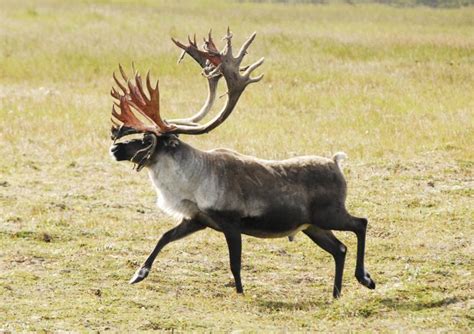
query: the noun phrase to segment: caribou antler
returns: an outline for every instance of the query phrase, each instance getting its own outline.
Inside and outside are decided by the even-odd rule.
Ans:
[[[152,132],[158,135],[171,131],[175,128],[173,125],[168,125],[160,116],[158,80],[154,88],[152,87],[149,72],[147,73],[146,84],[149,95],[149,98],[144,90],[140,74],[135,71],[134,84],[127,76],[121,65],[118,66],[125,84],[120,81],[116,76],[114,71],[113,76],[116,83],[122,91],[122,94],[113,87],[110,94],[120,102],[115,104],[120,108],[120,115],[113,106],[112,115],[118,120],[122,122],[124,127],[131,128],[141,132]],[[147,125],[135,115],[132,109],[136,110],[140,114],[152,124]],[[117,129],[118,124],[112,120]]]
[[[197,44],[195,34],[193,41],[188,35],[188,46],[172,38],[171,39],[177,46],[183,50],[177,62],[180,63],[186,54],[190,55],[201,67],[203,70],[203,75],[208,79],[208,95],[204,104],[196,114],[188,118],[172,119],[168,122],[179,125],[187,125],[196,126],[196,123],[202,120],[210,111],[215,101],[218,83],[222,75],[208,76],[215,68],[219,58],[215,57],[213,59],[214,63],[206,57],[206,52],[199,50]],[[210,30],[208,34],[208,40],[204,39],[204,50],[209,50],[207,51],[218,55],[219,53],[212,39],[212,31]]]
[[[118,129],[118,124],[114,122],[113,132],[117,136],[129,132],[151,132],[157,135],[168,134],[186,134],[195,135],[209,132],[225,121],[237,104],[238,100],[248,84],[260,81],[264,74],[251,79],[250,74],[263,63],[264,58],[251,65],[244,68],[242,75],[240,66],[248,48],[255,38],[256,32],[244,43],[236,57],[233,56],[231,40],[232,36],[228,28],[227,35],[223,38],[227,41],[226,46],[222,52],[218,51],[209,33],[208,39],[205,43],[204,51],[198,49],[195,38],[193,42],[189,37],[189,45],[187,46],[173,39],[176,45],[184,50],[180,60],[186,52],[199,63],[209,81],[209,96],[201,111],[192,117],[187,119],[168,121],[163,120],[160,115],[158,81],[155,88],[152,87],[148,72],[146,83],[150,98],[145,94],[140,75],[135,73],[134,82],[130,81],[120,65],[120,71],[125,84],[120,81],[114,74],[113,76],[122,93],[112,88],[111,95],[118,100],[121,113],[117,113],[113,107],[112,115],[124,124]],[[218,81],[222,75],[225,79],[228,90],[227,102],[221,111],[211,120],[203,125],[195,123],[204,117],[210,109],[215,99],[215,94]],[[133,114],[132,108],[153,124],[147,125]],[[120,132],[123,127],[127,129]]]
[[[218,52],[211,38],[210,43],[206,44],[207,51],[193,50],[194,54],[198,54],[204,57],[216,66],[211,72],[207,74],[209,78],[218,75],[224,76],[228,89],[227,96],[227,102],[221,111],[211,120],[207,123],[202,125],[182,125],[174,123],[176,127],[171,133],[191,134],[194,135],[206,133],[212,130],[221,124],[230,115],[238,101],[238,100],[248,84],[260,81],[263,77],[263,74],[251,79],[250,74],[264,62],[264,57],[246,68],[242,75],[240,72],[240,66],[244,57],[247,53],[248,48],[255,38],[256,33],[253,33],[247,41],[245,41],[236,57],[233,56],[231,43],[232,35],[228,28],[227,35],[223,38],[227,41],[226,46],[222,52]],[[178,46],[183,45],[179,42]]]

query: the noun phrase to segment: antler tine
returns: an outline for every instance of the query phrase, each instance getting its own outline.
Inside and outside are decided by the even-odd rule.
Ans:
[[[203,45],[204,50],[213,55],[219,55],[219,52],[212,38],[212,30],[211,28],[208,34],[208,38],[207,41],[204,37],[204,47]]]
[[[250,78],[250,74],[257,68],[262,65],[264,61],[264,57],[261,58],[261,59],[249,66],[243,74],[244,77],[248,80],[247,83],[248,84],[260,81],[263,77],[263,74],[259,75],[259,76],[254,78]]]
[[[127,94],[127,89],[117,78],[115,72],[113,72],[113,78],[117,85],[118,85],[125,95]]]
[[[119,69],[123,78],[125,82],[128,82],[129,80],[124,70],[123,71],[123,66],[122,68],[121,64],[119,64]]]
[[[110,91],[111,96],[117,99],[121,98],[120,97],[120,96],[119,92],[116,91],[114,87],[112,87],[111,92]]]
[[[226,40],[226,47],[223,53],[226,56],[231,56],[232,58],[232,45],[231,41],[233,36],[232,32],[230,31],[230,27],[228,27],[226,36],[223,37],[223,40]]]
[[[146,78],[146,83],[148,91],[150,95],[150,100],[157,100],[159,103],[159,97],[158,86],[159,82],[157,79],[156,87],[154,90],[151,84],[150,73],[148,70]],[[158,108],[159,110],[159,106],[158,104]]]
[[[135,64],[132,60],[132,65],[131,63],[132,67],[132,71],[134,76],[137,77],[135,76],[139,73],[138,72],[135,67]]]
[[[172,36],[171,39],[175,45],[182,49],[184,49],[183,50],[178,58],[177,63],[179,64],[183,60],[185,55],[186,55],[186,46],[181,43],[173,38]]]
[[[239,51],[239,52],[236,58],[237,59],[239,64],[241,63],[244,57],[247,53],[247,50],[250,45],[254,40],[256,36],[256,32],[254,32],[244,43]]]
[[[128,85],[130,92],[130,98],[132,102],[140,108],[144,108],[146,105],[146,101],[145,101],[143,96],[137,87],[133,85],[134,84],[130,81],[128,81]]]
[[[184,58],[185,54],[186,56],[186,51],[183,50],[178,58],[177,64],[178,62],[178,64],[181,63],[181,62]]]
[[[184,50],[186,49],[186,46],[177,40],[172,37],[171,38],[171,39],[175,45],[176,45],[180,48]]]

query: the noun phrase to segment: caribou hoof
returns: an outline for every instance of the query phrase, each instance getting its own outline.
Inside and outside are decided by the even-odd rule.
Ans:
[[[371,279],[370,274],[364,271],[362,274],[356,274],[356,277],[359,282],[360,283],[370,289],[375,289],[376,285],[374,280]]]
[[[134,284],[139,282],[143,280],[148,276],[150,269],[146,267],[143,267],[138,270],[137,270],[132,278],[129,282],[129,284]]]

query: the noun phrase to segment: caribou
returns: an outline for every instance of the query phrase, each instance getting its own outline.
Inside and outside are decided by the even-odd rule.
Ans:
[[[167,244],[207,228],[223,233],[228,246],[230,265],[237,293],[243,293],[241,269],[242,234],[260,238],[293,237],[297,232],[302,232],[321,248],[333,256],[335,263],[333,297],[338,298],[341,292],[343,271],[347,248],[334,234],[333,230],[354,232],[357,238],[357,254],[355,277],[363,285],[370,289],[375,289],[375,283],[364,267],[364,260],[367,220],[350,215],[345,208],[346,182],[341,169],[341,161],[347,156],[343,153],[336,153],[331,159],[315,156],[303,156],[280,161],[259,159],[222,148],[206,151],[195,148],[180,139],[179,135],[199,135],[208,133],[220,125],[229,117],[247,86],[260,81],[264,74],[252,78],[251,73],[264,62],[264,57],[249,66],[241,66],[248,49],[255,38],[255,32],[245,41],[235,57],[232,50],[232,33],[227,29],[224,48],[219,52],[210,33],[201,48],[197,45],[195,37],[184,44],[176,40],[171,39],[182,51],[179,61],[186,55],[191,56],[198,64],[208,83],[208,95],[202,108],[192,117],[166,120],[161,117],[158,82],[152,86],[149,71],[146,77],[146,87],[136,70],[131,80],[120,65],[121,78],[113,75],[117,88],[112,88],[111,94],[115,101],[112,110],[112,138],[114,142],[109,151],[117,161],[129,161],[134,163],[137,171],[146,168],[157,194],[157,205],[162,211],[180,220],[179,224],[162,235],[152,252],[130,280],[131,284],[138,283],[147,277],[158,254]],[[215,101],[218,82],[223,77],[227,87],[227,99],[222,109],[206,123],[199,123],[210,111]]]

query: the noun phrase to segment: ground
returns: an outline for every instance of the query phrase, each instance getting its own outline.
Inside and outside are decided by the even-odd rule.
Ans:
[[[474,144],[474,8],[432,9],[423,7],[401,8],[379,5],[297,5],[202,1],[187,2],[123,1],[3,1],[0,9],[0,331],[130,331],[134,330],[279,331],[472,331],[474,326],[473,246]],[[351,214],[368,217],[366,267],[378,285],[373,291],[360,286],[354,277],[356,237],[349,233],[336,233],[349,248],[340,300],[332,300],[333,260],[301,233],[293,243],[285,239],[267,240],[243,237],[243,276],[245,296],[235,294],[223,235],[207,230],[165,247],[148,278],[138,285],[126,284],[162,234],[177,222],[160,213],[146,172],[135,173],[128,164],[114,162],[108,155],[110,122],[112,74],[119,62],[129,67],[132,60],[142,72],[151,69],[153,78],[160,78],[162,111],[165,117],[186,116],[198,109],[205,97],[205,81],[190,58],[177,66],[178,51],[169,38],[185,39],[188,33],[203,36],[212,26],[217,42],[230,25],[237,46],[255,30],[258,35],[248,54],[248,62],[265,56],[266,62],[257,72],[266,74],[263,81],[247,88],[235,111],[223,125],[206,136],[181,138],[201,149],[224,147],[271,160],[313,153],[327,157],[340,150],[349,154],[344,169],[349,186],[348,205]]]

